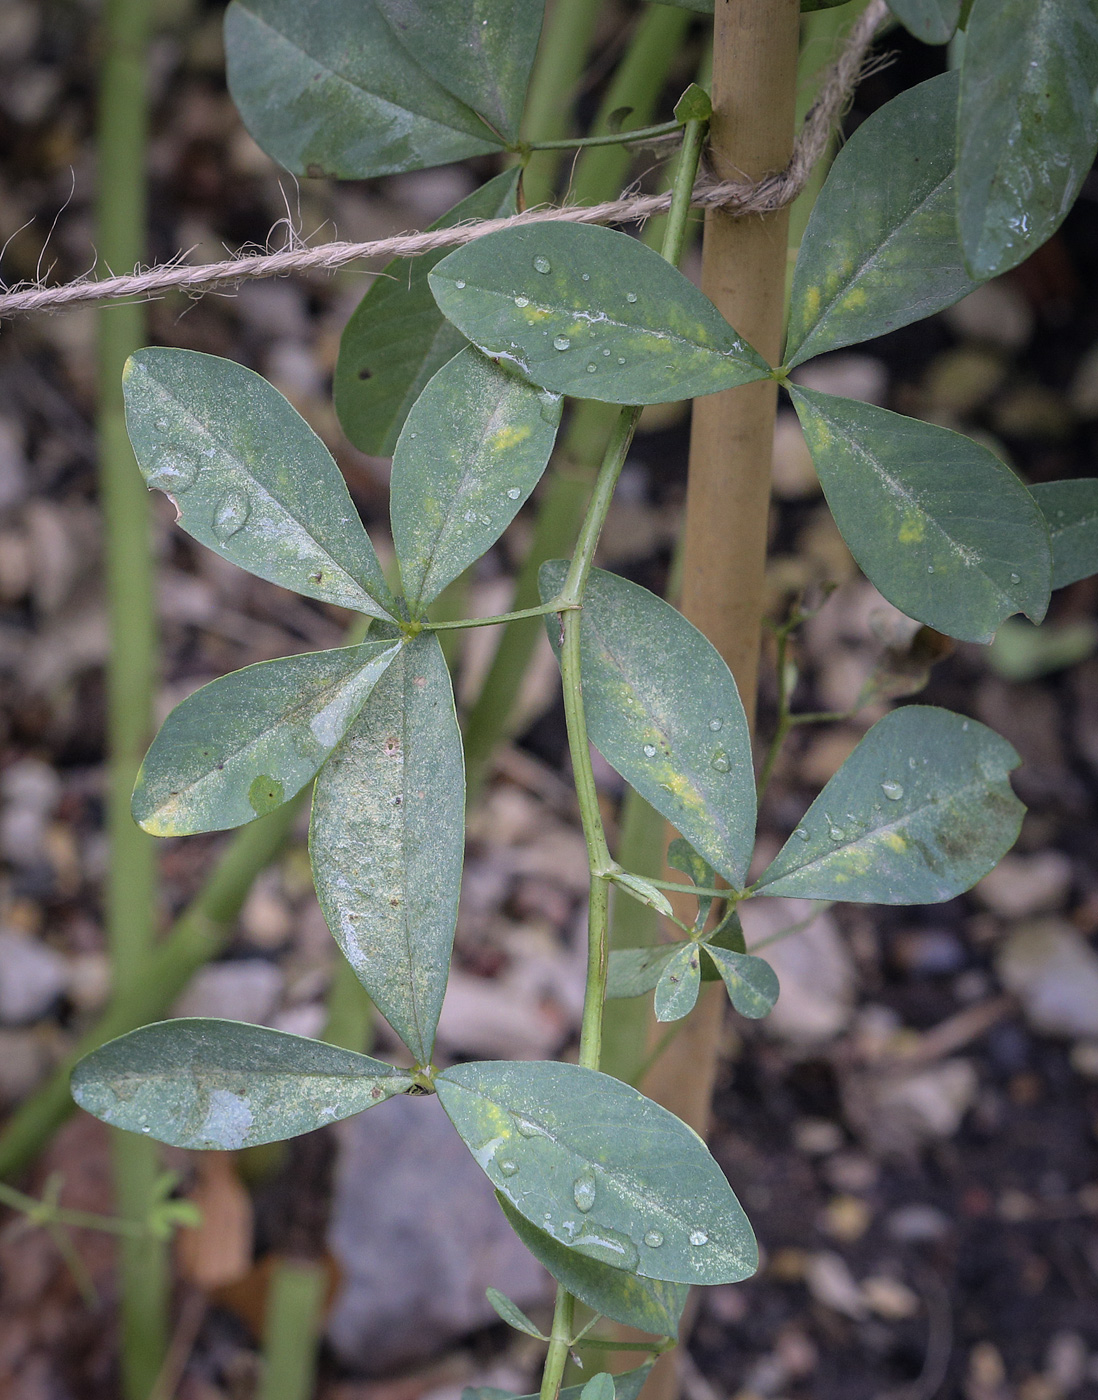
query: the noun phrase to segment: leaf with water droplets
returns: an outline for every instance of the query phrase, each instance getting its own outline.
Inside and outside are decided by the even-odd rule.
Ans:
[[[1052,589],[1062,588],[1098,572],[1098,478],[1083,478],[1039,484],[1030,488],[1045,518],[1051,537],[1053,562]]]
[[[391,456],[410,409],[429,379],[467,344],[465,337],[442,316],[430,291],[426,274],[447,254],[445,248],[410,259],[395,259],[382,270],[348,321],[341,338],[333,385],[335,408],[346,436],[362,451],[372,455]],[[482,185],[429,228],[450,227],[467,220],[501,217],[516,213],[516,190],[521,169],[518,165]]]
[[[730,671],[712,644],[675,609],[646,589],[598,569],[591,571],[584,598],[581,631],[581,671],[585,709],[591,741],[641,796],[678,829],[694,849],[734,885],[742,886],[752,851],[756,805],[750,741],[744,711]],[[568,566],[562,560],[543,564],[539,578],[542,599],[548,601],[559,592]],[[549,619],[549,639],[559,653],[559,625]]]
[[[540,479],[553,448],[562,409],[561,397],[536,389],[499,369],[472,347],[467,347],[434,375],[411,410],[397,444],[392,467],[390,510],[394,542],[400,566],[403,588],[413,617],[418,617],[443,588],[490,548],[507,528]]]
[[[289,1138],[350,1116],[414,1086],[409,1074],[375,1059],[310,1039],[236,1021],[202,1018],[183,1018],[145,1026],[104,1044],[79,1061],[70,1079],[73,1097],[82,1108],[115,1127],[144,1134],[174,1146],[195,1149],[234,1150]]]
[[[1049,601],[1052,563],[1047,528],[1035,501],[1016,475],[986,448],[959,433],[862,403],[794,386],[791,391],[820,480],[836,523],[859,565],[884,596],[908,615],[961,640],[988,642],[1005,617],[1022,611],[1035,622],[1043,617]]]
[[[139,771],[132,802],[133,817],[143,829],[159,837],[233,828],[251,821],[289,800],[312,779],[335,747],[401,646],[393,641],[371,641],[355,647],[289,657],[250,666],[202,686],[171,712],[155,739]]]
[[[631,1087],[607,1075],[571,1064],[490,1062],[456,1065],[435,1077],[440,1101],[477,1162],[510,1206],[570,1253],[640,1277],[683,1283],[731,1282],[747,1277],[757,1266],[757,1250],[751,1229],[723,1174],[699,1138],[681,1121]],[[516,1168],[508,1174],[500,1169],[505,1161]],[[577,1208],[578,1188],[586,1209]]]
[[[693,941],[679,946],[665,965],[655,988],[654,1009],[657,1021],[662,1023],[680,1020],[694,1008],[701,987],[701,962],[699,945]]]
[[[307,423],[265,379],[232,361],[187,350],[148,348],[127,360],[124,382],[127,427],[137,460],[150,488],[164,489],[176,505],[179,525],[199,541],[250,572],[303,594],[380,618],[391,618],[394,602],[336,463]]]
[[[889,8],[911,34],[928,44],[941,45],[949,42],[957,28],[964,0],[888,0]]]
[[[518,1331],[542,1341],[549,1340],[511,1299],[493,1287],[487,1287],[486,1298],[490,1305],[503,1321]]]
[[[330,930],[371,997],[421,1065],[429,1062],[449,969],[464,852],[464,778],[462,749],[449,675],[436,635],[423,632],[401,649],[318,777],[314,794],[310,849],[317,894]]]
[[[789,365],[796,366],[818,354],[879,336],[951,305],[979,285],[965,267],[957,230],[954,176],[957,75],[952,73],[933,78],[897,96],[861,124],[838,154],[815,204],[798,252],[791,293],[790,318],[785,355]]]
[[[780,991],[777,977],[770,965],[763,958],[723,948],[713,943],[705,943],[705,950],[724,982],[733,1006],[741,1015],[751,1019],[759,1019],[769,1014],[777,1000]]]
[[[224,19],[229,91],[249,131],[268,154],[298,175],[357,179],[422,168],[500,151],[510,140],[499,124],[522,100],[541,22],[541,5],[535,0],[522,0],[513,17],[493,26],[490,40],[476,16],[480,6],[473,0],[458,0],[430,10],[412,0],[327,0],[319,7],[294,0],[233,0]],[[407,23],[415,14],[434,21],[437,39],[429,43]],[[439,61],[449,39],[448,68]]]
[[[604,228],[559,222],[515,227],[480,238],[449,254],[428,276],[441,311],[483,352],[531,382],[558,393],[619,404],[666,402],[698,396],[770,376],[766,362],[736,334],[708,299],[683,274],[635,238]]]
[[[957,172],[959,229],[972,275],[985,278],[1003,273],[1023,261],[1055,231],[1068,212],[1092,166],[1098,146],[1098,12],[1092,0],[974,0],[967,25],[959,98]]]
[[[811,806],[801,824],[807,839],[792,836],[755,886],[759,894],[890,904],[940,903],[968,889],[990,871],[1016,840],[1025,808],[1012,791],[1008,773],[1021,762],[1011,745],[984,725],[940,708],[911,705],[892,711],[872,727]],[[891,801],[882,791],[886,782],[902,785],[902,794]]]
[[[654,989],[658,982],[667,963],[677,952],[677,944],[652,947],[629,948],[611,951],[609,958],[606,993],[607,999],[625,999],[641,995]]]

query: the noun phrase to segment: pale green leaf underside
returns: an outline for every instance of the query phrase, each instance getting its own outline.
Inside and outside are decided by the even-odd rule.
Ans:
[[[447,1113],[494,1187],[532,1224],[572,1251],[633,1274],[683,1283],[734,1282],[749,1276],[757,1266],[757,1247],[749,1224],[723,1174],[699,1138],[676,1117],[621,1081],[571,1064],[494,1062],[458,1065],[437,1076],[436,1089]]]
[[[688,941],[676,949],[672,957],[666,962],[655,988],[654,1009],[657,1021],[664,1023],[680,1020],[694,1008],[701,986],[701,956],[698,944]]]
[[[127,428],[139,466],[150,488],[162,489],[175,503],[181,528],[225,558],[261,577],[306,595],[383,619],[391,616],[392,597],[337,466],[321,441],[291,405],[262,377],[231,361],[187,350],[148,347],[129,358],[123,375]]]
[[[780,991],[777,977],[770,965],[761,958],[706,943],[705,949],[723,980],[733,1006],[741,1015],[751,1019],[759,1019],[769,1014],[777,1000]]]
[[[71,1082],[73,1097],[82,1108],[116,1127],[144,1134],[171,1145],[191,1149],[234,1150],[293,1137],[359,1112],[412,1087],[410,1075],[380,1061],[318,1041],[240,1022],[202,1018],[187,1018],[148,1025],[105,1044],[83,1058],[74,1069]]]
[[[379,456],[391,456],[409,411],[431,376],[468,344],[464,336],[442,316],[428,286],[427,273],[447,254],[444,249],[412,259],[395,259],[381,271],[347,323],[341,338],[333,385],[335,407],[346,436],[362,451]],[[516,190],[521,167],[516,166],[484,184],[429,228],[448,227],[466,220],[501,217],[516,213]]]
[[[508,1297],[495,1288],[489,1287],[486,1291],[487,1301],[500,1318],[515,1330],[543,1341],[549,1340],[532,1322],[522,1310]]]
[[[972,274],[985,278],[1010,270],[1048,239],[1065,217],[1092,166],[1098,146],[1098,11],[1091,0],[975,0],[967,25],[958,114],[958,204],[961,238]]]
[[[448,974],[464,853],[464,778],[462,750],[449,675],[436,635],[424,632],[401,649],[316,780],[309,847],[318,897],[330,930],[367,991],[421,1065],[429,1062]]]
[[[392,467],[390,510],[394,544],[400,565],[403,588],[413,616],[418,618],[444,587],[486,552],[507,528],[540,479],[553,448],[562,409],[562,398],[537,389],[502,371],[470,345],[437,372],[413,406],[397,444]]]
[[[614,1376],[616,1400],[637,1400],[652,1368],[651,1362],[632,1371]],[[461,1400],[540,1400],[538,1395],[515,1397],[510,1392],[494,1387],[467,1387],[463,1388]],[[580,1400],[583,1384],[564,1388],[559,1393],[558,1400]]]
[[[1020,761],[1011,745],[980,723],[934,707],[908,705],[887,714],[868,733],[826,786],[757,885],[760,894],[891,904],[941,903],[968,889],[992,869],[1017,838],[1024,808],[1011,789],[1008,774]]]
[[[956,30],[961,12],[963,0],[888,0],[889,8],[900,22],[917,38],[928,44],[940,45],[948,42]]]
[[[544,0],[449,0],[441,7],[436,0],[376,0],[378,8],[408,56],[444,89],[482,116],[493,130],[509,141],[517,140],[527,84],[542,27]]]
[[[266,814],[295,795],[317,773],[400,648],[398,642],[376,641],[340,650],[304,654],[253,665],[209,683],[187,698],[169,714],[140,768],[132,802],[133,817],[147,832],[162,837],[233,828]]]
[[[659,981],[665,967],[678,951],[679,945],[671,944],[651,947],[629,948],[611,951],[609,958],[606,994],[607,999],[621,999],[635,997],[653,990]]]
[[[497,1198],[509,1223],[523,1244],[567,1290],[593,1310],[615,1321],[658,1335],[674,1335],[687,1295],[686,1285],[647,1278],[599,1262],[561,1243],[534,1225],[518,1212],[503,1195],[497,1192]]]
[[[1047,522],[1051,538],[1053,562],[1052,588],[1058,589],[1098,572],[1098,477],[1044,483],[1030,489]]]
[[[1051,552],[1044,518],[1026,487],[991,451],[959,433],[869,405],[793,386],[791,392],[823,489],[839,529],[863,571],[890,602],[910,616],[949,635],[970,641],[988,642],[1005,617],[1020,611],[1039,622],[1047,609],[1051,577]]]
[[[768,377],[770,370],[763,359],[735,333],[709,300],[676,269],[636,239],[606,228],[559,223],[515,227],[475,240],[445,257],[429,274],[430,285],[443,313],[483,352],[531,382],[557,393],[620,404],[658,403],[693,397]]]
[[[867,119],[839,152],[811,214],[798,254],[793,281],[786,358],[792,367],[824,352],[880,336],[951,305],[979,285],[966,270],[957,232],[954,178],[957,74],[939,75],[899,95]]]
[[[246,126],[263,150],[297,175],[358,179],[417,169],[498,151],[505,144],[476,113],[432,78],[394,34],[375,0],[326,0],[323,5],[296,0],[233,0],[224,18],[228,88]]]
[[[591,571],[584,598],[581,632],[581,670],[585,710],[591,741],[633,788],[680,831],[693,848],[735,886],[742,886],[753,849],[756,804],[750,742],[744,711],[731,672],[712,644],[675,609],[646,589],[598,569]],[[544,602],[558,594],[567,568],[562,560],[543,564],[538,581]],[[559,625],[550,618],[549,638],[559,652]]]

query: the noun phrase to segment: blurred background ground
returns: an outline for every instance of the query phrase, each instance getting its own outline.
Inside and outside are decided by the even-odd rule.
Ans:
[[[1098,676],[1094,579],[1058,594],[1045,627],[1008,624],[992,650],[960,644],[937,665],[923,698],[980,718],[1010,739],[1025,760],[1014,781],[1029,809],[1018,848],[972,894],[929,909],[836,908],[772,951],[783,995],[768,1023],[728,1022],[712,1145],[757,1228],[765,1261],[756,1279],[703,1296],[683,1363],[687,1400],[817,1397],[821,1400],[1057,1400],[1098,1395]],[[544,1276],[513,1249],[482,1178],[443,1123],[396,1100],[379,1115],[240,1159],[170,1155],[208,1224],[180,1241],[175,1318],[185,1400],[251,1395],[265,1283],[274,1258],[325,1257],[334,1292],[319,1393],[327,1400],[449,1400],[468,1381],[527,1389],[538,1349],[495,1323],[482,1291],[496,1285],[536,1311],[547,1299]],[[110,979],[101,930],[104,622],[93,435],[93,312],[83,311],[0,327],[0,1109],[25,1099],[105,1002]],[[812,384],[959,428],[995,445],[1032,482],[1093,474],[1098,418],[1098,182],[1094,175],[1061,233],[1025,266],[939,317],[805,369]],[[471,826],[456,957],[439,1036],[441,1058],[562,1055],[575,1041],[581,1004],[585,856],[569,788],[554,663],[545,648],[528,684],[526,731],[501,752]],[[426,225],[492,172],[486,163],[334,188],[279,173],[246,135],[223,89],[218,8],[179,2],[152,48],[153,129],[150,261],[187,249],[195,262],[292,236],[364,239]],[[77,276],[92,266],[94,7],[74,0],[6,0],[0,10],[0,271],[6,281]],[[386,557],[386,461],[361,456],[343,439],[329,400],[339,333],[369,281],[356,270],[150,305],[150,339],[235,358],[266,375],[309,420],[335,454],[378,549]],[[799,638],[797,709],[848,708],[885,647],[908,640],[903,620],[858,574],[830,519],[790,409],[777,428],[770,601],[776,621],[797,589],[839,585]],[[0,1232],[0,1395],[6,1400],[97,1400],[117,1393],[112,1243],[85,1231],[76,1241],[99,1294],[89,1305],[48,1236],[11,1218]],[[169,503],[156,498],[164,713],[200,683],[253,661],[340,643],[345,616],[245,575],[171,529]],[[196,978],[175,1011],[241,1017],[307,1035],[320,1033],[335,950],[312,895],[303,833],[255,886],[227,955]],[[661,591],[681,518],[687,435],[684,409],[647,412],[606,532],[601,563]],[[781,761],[761,816],[760,851],[768,860],[879,709],[851,723],[797,731]],[[61,1171],[67,1206],[111,1210],[106,1134],[92,1119],[73,1118],[24,1185]],[[164,917],[195,893],[221,837],[163,843]],[[944,59],[897,36],[898,62],[862,85],[847,129]],[[530,533],[526,512],[472,581],[473,610],[499,611]],[[805,916],[795,901],[766,901],[747,915],[749,942]],[[472,696],[491,637],[478,632],[459,658],[459,695]],[[603,49],[616,52],[629,13],[608,18]],[[612,819],[621,785],[605,764],[599,774]],[[767,671],[759,729],[770,732],[774,685]],[[377,1025],[377,1053],[398,1053],[391,1032]]]

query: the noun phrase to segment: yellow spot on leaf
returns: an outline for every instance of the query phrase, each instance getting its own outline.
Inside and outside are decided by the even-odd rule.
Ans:
[[[806,289],[804,303],[806,321],[813,321],[819,313],[821,298],[820,288],[816,286],[811,286]]]
[[[517,446],[530,436],[531,430],[529,425],[516,426],[512,425],[507,425],[494,434],[491,440],[491,448],[493,452],[505,452]]]
[[[866,301],[866,295],[864,290],[860,288],[855,288],[849,292],[843,300],[842,305],[844,309],[849,310],[859,309],[865,305]]]
[[[900,853],[904,852],[908,846],[907,838],[897,831],[883,833],[882,839],[884,844],[895,852]]]
[[[923,518],[914,514],[906,514],[903,520],[899,532],[899,542],[905,544],[917,543],[923,540],[925,533],[925,522]]]

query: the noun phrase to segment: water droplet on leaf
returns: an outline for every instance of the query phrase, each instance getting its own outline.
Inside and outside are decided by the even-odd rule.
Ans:
[[[709,729],[714,732],[719,732],[722,728],[722,720],[718,718],[714,718],[709,721]]]
[[[1019,574],[1015,572],[1011,572],[1010,576],[1010,580],[1012,584],[1016,584],[1020,583],[1021,579]]]
[[[626,365],[626,361],[625,357],[618,356],[617,363],[622,366]]]
[[[542,1130],[539,1126],[524,1118],[514,1113],[512,1116],[519,1134],[526,1139],[544,1135]]]
[[[578,1252],[623,1270],[634,1272],[639,1262],[639,1251],[631,1238],[613,1229],[601,1227],[593,1222],[585,1222],[583,1230],[572,1240],[572,1247]]]
[[[516,296],[514,299],[514,303],[516,307],[523,308],[529,305],[529,298],[522,296]]]
[[[798,827],[794,830],[793,835],[802,841],[807,841],[809,838],[809,833],[807,829],[803,827]]]
[[[510,1177],[515,1175],[519,1169],[518,1164],[512,1160],[508,1159],[499,1162],[499,1170],[501,1175],[505,1177]]]
[[[563,335],[559,335],[554,338],[553,342],[554,348],[560,351],[565,351],[569,349],[571,343],[569,338]]]
[[[654,1229],[648,1231],[644,1236],[644,1244],[650,1248],[658,1248],[662,1246],[664,1237],[660,1231]]]
[[[691,1244],[697,1247],[705,1246],[709,1241],[708,1233],[704,1229],[696,1228],[689,1233],[689,1240]]]
[[[581,278],[584,282],[588,282],[590,279],[590,275],[586,273],[581,274]]]
[[[147,475],[147,482],[149,487],[178,494],[186,490],[193,484],[198,472],[198,465],[194,460],[176,451],[166,451],[156,457]]]
[[[511,500],[517,500],[521,494],[520,488],[516,487],[508,488],[507,495]]]
[[[595,363],[591,362],[587,364],[586,369],[588,373],[592,373],[596,372],[597,367]]]
[[[655,746],[651,744],[645,744],[643,747],[643,752],[646,757],[653,758],[656,756],[657,750]]]
[[[232,492],[222,499],[215,511],[212,523],[213,533],[221,543],[225,543],[235,535],[246,523],[250,514],[250,502],[243,492]]]
[[[717,749],[711,754],[710,763],[711,768],[718,772],[725,773],[729,772],[731,767],[730,760],[726,752],[722,749]]]
[[[583,1169],[573,1182],[573,1199],[578,1210],[585,1213],[591,1210],[595,1202],[597,1191],[596,1179],[593,1169],[588,1167]]]
[[[904,788],[900,783],[893,781],[886,781],[881,784],[881,788],[885,796],[892,801],[898,801],[904,796]]]
[[[637,303],[637,296],[634,292],[630,292],[626,294],[626,298],[627,302],[632,303]]]
[[[551,263],[544,255],[538,255],[533,260],[533,266],[536,271],[542,274],[548,274],[551,270]]]
[[[465,280],[461,279],[457,279],[454,284],[457,289],[460,290],[465,288],[466,284]]]

